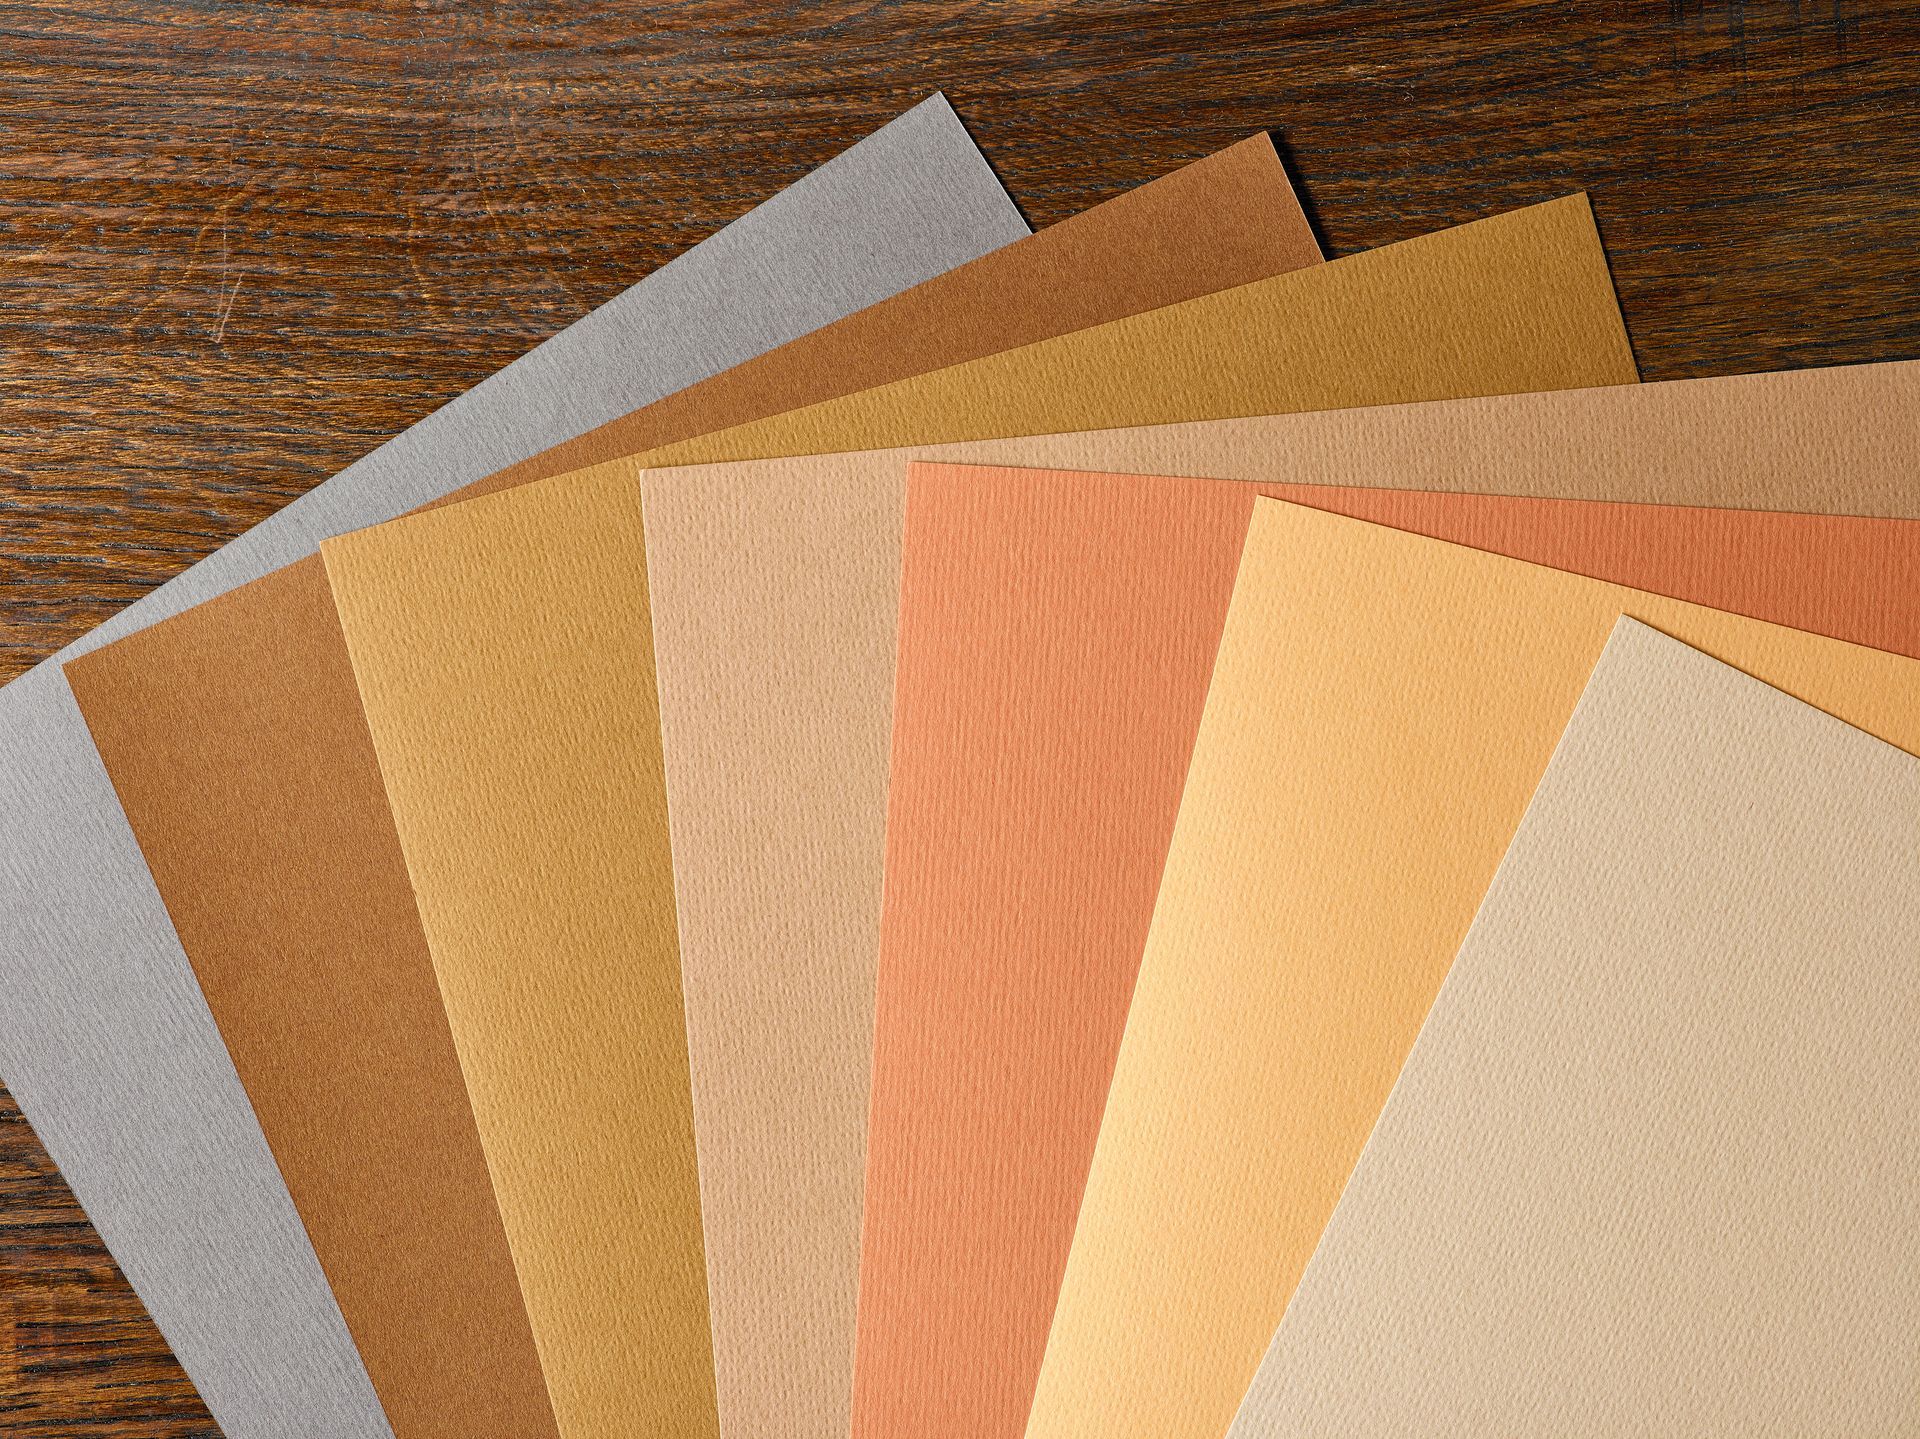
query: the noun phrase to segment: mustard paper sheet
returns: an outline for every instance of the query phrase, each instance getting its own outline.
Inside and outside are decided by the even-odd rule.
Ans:
[[[1920,662],[1264,498],[1256,504],[1027,1431],[1031,1439],[1217,1439],[1227,1428],[1614,622],[1624,613],[1910,752],[1920,752]]]
[[[545,481],[325,542],[323,554],[561,1431],[569,1439],[714,1435],[715,1399],[674,912],[664,864],[667,838],[638,493],[627,480]]]

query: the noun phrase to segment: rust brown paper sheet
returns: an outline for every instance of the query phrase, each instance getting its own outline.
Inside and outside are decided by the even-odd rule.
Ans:
[[[532,1432],[543,1403],[525,1315],[323,567],[311,558],[75,661],[67,675],[369,1371],[402,1437]],[[1320,257],[1270,142],[1257,137],[460,491],[454,499],[554,474],[1311,263]]]

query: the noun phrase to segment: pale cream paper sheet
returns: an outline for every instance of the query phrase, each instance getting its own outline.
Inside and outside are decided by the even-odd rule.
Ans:
[[[1258,499],[1248,535],[1088,1181],[1027,1432],[1032,1439],[1216,1439],[1225,1432],[1608,635],[1624,612],[1913,753],[1920,750],[1920,662],[1274,500]]]
[[[1920,761],[1629,619],[1621,621],[1577,707],[1231,1431],[1235,1438],[1526,1434],[1855,1435],[1912,1433],[1920,1416],[1920,1091],[1913,1082],[1914,1025],[1920,1011]]]

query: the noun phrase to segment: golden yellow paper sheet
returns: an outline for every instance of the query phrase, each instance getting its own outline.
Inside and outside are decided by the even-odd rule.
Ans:
[[[1257,500],[1027,1432],[1030,1439],[1215,1439],[1228,1427],[1607,638],[1623,613],[1912,753],[1920,752],[1920,662],[1309,509]]]
[[[670,884],[664,878],[667,838],[637,489],[618,478],[541,482],[325,542],[323,553],[554,1405],[569,1436],[711,1436],[715,1431],[713,1382],[680,979]]]

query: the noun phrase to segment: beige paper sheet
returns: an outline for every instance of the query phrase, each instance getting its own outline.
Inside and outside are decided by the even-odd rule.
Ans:
[[[851,1381],[892,645],[905,465],[887,462],[846,490],[833,484],[728,483],[752,466],[649,473],[643,481],[658,643],[682,662],[660,674],[664,728],[677,773],[669,795],[716,1346],[735,1382],[757,1386],[758,1405],[811,1432],[845,1432]],[[1547,206],[1126,321],[700,442],[707,453],[755,452],[767,443],[819,448],[844,426],[877,441],[908,434],[928,441],[1171,414],[1214,416],[1309,405],[1631,380],[1632,369],[1583,201]],[[755,704],[777,694],[751,731],[706,721],[719,696]],[[1427,349],[1399,343],[1410,328],[1431,338]],[[844,763],[849,743],[860,747],[858,774]]]
[[[1256,502],[1029,1422],[1029,1439],[1216,1439],[1225,1431],[1610,630],[1625,613],[1911,752],[1920,751],[1920,662],[1273,500]]]
[[[1920,1407],[1920,1249],[1912,1219],[1920,1188],[1920,1094],[1912,1080],[1914,1021],[1920,1014],[1920,762],[1629,619],[1618,626],[1534,796],[1232,1428],[1234,1438],[1526,1434],[1855,1435],[1913,1433]]]
[[[325,542],[321,547],[556,1415],[568,1436],[713,1436],[717,1423],[672,899],[656,876],[666,842],[638,496],[633,484],[616,477],[584,481],[547,480]]]

